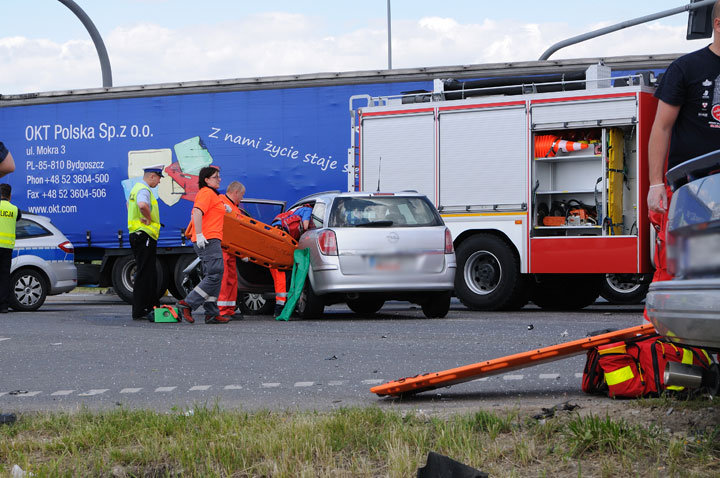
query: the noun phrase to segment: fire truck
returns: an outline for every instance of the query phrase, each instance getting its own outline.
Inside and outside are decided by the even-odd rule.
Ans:
[[[647,144],[658,101],[653,97],[655,78],[651,71],[619,75],[599,63],[581,72],[469,81],[435,80],[432,91],[416,91],[393,97],[354,96],[351,100],[351,134],[349,186],[360,191],[414,190],[426,194],[437,207],[453,235],[458,264],[455,292],[464,305],[476,310],[506,310],[520,308],[530,300],[542,308],[557,310],[579,309],[595,302],[609,278],[640,287],[652,278],[652,236],[645,200],[648,188]]]

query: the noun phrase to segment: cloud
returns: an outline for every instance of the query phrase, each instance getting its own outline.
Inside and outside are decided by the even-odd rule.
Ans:
[[[378,22],[342,34],[328,35],[321,18],[280,12],[269,12],[220,23],[173,28],[149,23],[140,23],[116,28],[104,36],[116,86],[125,85],[337,71],[384,69],[387,65],[387,34],[384,23]],[[561,22],[544,24],[486,20],[478,23],[465,23],[452,17],[426,17],[415,21],[401,20],[393,23],[393,68],[400,68],[536,60],[548,46],[564,39],[603,26],[599,24],[573,25]],[[0,81],[0,94],[97,87],[101,85],[101,72],[94,46],[88,38],[59,43],[40,38],[0,37],[0,64],[4,65],[3,77]],[[552,59],[639,54],[675,53],[691,51],[707,44],[705,40],[690,42],[684,40],[685,28],[654,22],[622,31],[561,50],[553,55]]]

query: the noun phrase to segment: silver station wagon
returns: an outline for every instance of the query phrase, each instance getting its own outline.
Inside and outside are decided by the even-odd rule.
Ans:
[[[310,267],[305,287],[296,309],[299,317],[308,318],[322,316],[325,305],[345,303],[357,314],[372,314],[378,311],[387,300],[400,300],[420,304],[426,317],[443,317],[448,313],[456,269],[456,262],[451,235],[436,209],[426,196],[413,192],[385,193],[341,192],[326,192],[303,198],[294,205],[312,204],[312,218],[307,231],[301,236],[298,248],[308,248],[310,252]]]

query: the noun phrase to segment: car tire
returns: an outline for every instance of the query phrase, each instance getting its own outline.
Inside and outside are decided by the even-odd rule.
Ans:
[[[127,255],[119,257],[115,262],[112,269],[112,282],[113,288],[119,297],[129,304],[132,304],[133,296],[133,289],[135,270],[135,258],[131,255]],[[156,269],[158,289],[157,296],[158,298],[162,297],[167,289],[166,276],[165,269],[159,260],[156,257]]]
[[[237,299],[237,307],[244,315],[269,315],[273,313],[275,304],[274,300],[268,300],[264,298],[262,293],[255,293],[239,292]]]
[[[601,287],[600,295],[612,304],[624,305],[639,304],[645,299],[650,284],[642,284],[634,282],[625,282],[622,274],[606,274]]]
[[[297,314],[300,319],[309,319],[321,317],[324,311],[324,304],[321,298],[314,293],[308,276],[306,280],[303,290],[296,304],[296,310]]]
[[[346,302],[348,307],[355,313],[361,315],[372,315],[379,311],[383,307],[385,300],[380,297],[374,297],[371,295],[362,295],[357,299],[349,300]]]
[[[172,267],[168,269],[173,273],[169,279],[169,285],[168,289],[170,292],[176,299],[181,300],[185,298],[189,292],[183,284],[185,277],[183,270],[195,260],[197,256],[194,254],[183,254],[178,256]]]
[[[11,292],[9,299],[9,304],[12,309],[24,312],[36,310],[42,306],[46,298],[49,291],[48,281],[43,274],[35,270],[28,268],[21,268],[12,273],[10,278]]]
[[[455,293],[464,305],[473,310],[499,310],[509,305],[522,302],[520,295],[525,295],[524,282],[521,278],[519,259],[509,245],[502,238],[489,234],[476,234],[460,243],[456,250],[456,254],[458,271],[455,278]]]
[[[440,293],[433,293],[428,300],[421,304],[422,310],[426,318],[445,318],[449,311],[451,300],[451,292],[442,292]]]
[[[599,295],[603,276],[590,274],[577,274],[573,275],[546,275],[536,276],[536,282],[532,285],[531,300],[540,307],[546,310],[565,311],[578,310],[593,304]]]

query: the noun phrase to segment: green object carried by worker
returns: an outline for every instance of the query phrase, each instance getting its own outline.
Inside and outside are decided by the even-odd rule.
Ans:
[[[287,301],[281,313],[275,320],[281,320],[288,321],[303,290],[308,273],[310,256],[309,248],[297,249],[294,252],[294,262],[292,271],[291,282],[288,292]]]
[[[168,305],[164,305],[159,307],[155,307],[153,312],[154,312],[153,318],[155,323],[176,323],[181,321],[178,314],[178,310],[174,307]]]

